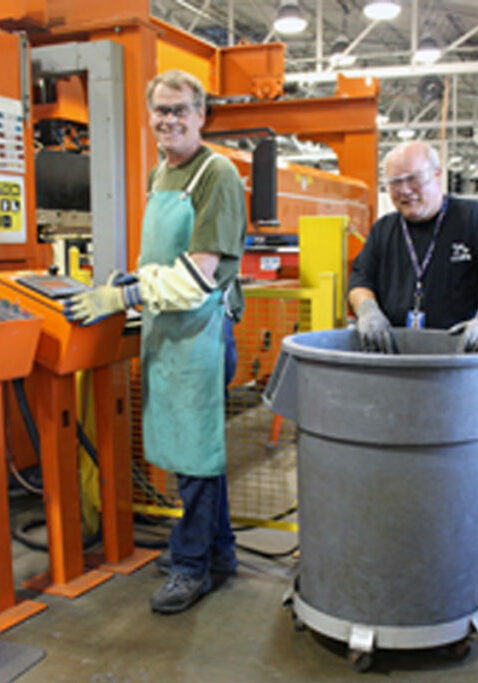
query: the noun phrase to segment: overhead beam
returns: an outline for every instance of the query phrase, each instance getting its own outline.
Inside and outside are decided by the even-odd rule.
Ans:
[[[358,98],[342,99],[337,97],[309,99],[251,102],[213,106],[206,120],[205,131],[212,131],[263,127],[264,122],[278,134],[297,134],[305,138],[327,133],[340,135],[344,133],[374,131],[376,111],[370,104],[373,98]]]
[[[379,132],[392,132],[401,130],[405,125],[409,126],[418,131],[421,130],[439,130],[443,127],[443,123],[435,120],[436,121],[422,122],[416,122],[412,121],[406,124],[404,121],[396,123],[391,123],[380,125]],[[472,119],[450,119],[445,123],[446,128],[474,128],[477,122]]]

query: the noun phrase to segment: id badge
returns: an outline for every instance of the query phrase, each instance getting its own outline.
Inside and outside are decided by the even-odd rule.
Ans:
[[[420,329],[424,328],[425,324],[425,313],[422,311],[413,310],[409,310],[407,314],[406,327],[413,329]]]

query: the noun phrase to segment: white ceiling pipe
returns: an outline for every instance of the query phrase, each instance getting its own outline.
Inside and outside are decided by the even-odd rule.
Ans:
[[[473,62],[441,63],[437,63],[429,65],[406,65],[360,68],[352,68],[342,72],[345,76],[353,78],[358,77],[366,78],[369,77],[375,77],[379,79],[398,78],[406,78],[426,76],[430,75],[467,74],[478,74],[478,61]],[[311,83],[334,82],[338,75],[334,72],[323,72],[310,71],[306,72],[288,72],[285,77],[286,82],[296,82]]]

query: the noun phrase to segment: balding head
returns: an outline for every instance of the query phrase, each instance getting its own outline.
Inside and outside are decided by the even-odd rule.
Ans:
[[[401,163],[406,163],[411,159],[423,159],[424,163],[428,162],[431,168],[436,169],[440,169],[440,162],[438,152],[430,145],[423,141],[411,141],[401,143],[392,150],[385,156],[384,165],[385,176],[389,177],[397,174],[388,172],[390,165],[394,166]]]
[[[386,156],[384,166],[385,180],[389,188],[391,199],[396,209],[408,220],[412,222],[423,222],[428,220],[438,213],[442,204],[443,196],[441,185],[441,170],[438,153],[429,145],[421,140],[402,143],[396,147]]]

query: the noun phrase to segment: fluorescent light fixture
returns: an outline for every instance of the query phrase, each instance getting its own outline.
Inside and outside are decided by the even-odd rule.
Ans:
[[[363,11],[369,19],[378,20],[391,20],[396,18],[401,11],[401,4],[395,0],[370,0],[365,6]]]
[[[350,43],[348,38],[343,33],[337,37],[332,46],[332,54],[329,59],[329,62],[332,68],[343,68],[351,66],[356,62],[356,56],[349,54],[344,54],[344,52]]]
[[[303,31],[307,25],[307,22],[298,4],[298,0],[281,0],[281,5],[274,23],[274,28],[277,32],[291,35],[299,33]]]
[[[441,55],[441,51],[436,42],[432,36],[426,35],[420,41],[417,50],[413,57],[413,62],[421,64],[431,64],[437,61]]]
[[[409,128],[403,128],[403,129],[398,130],[397,135],[400,140],[404,141],[412,139],[415,135],[415,131],[413,129]]]

